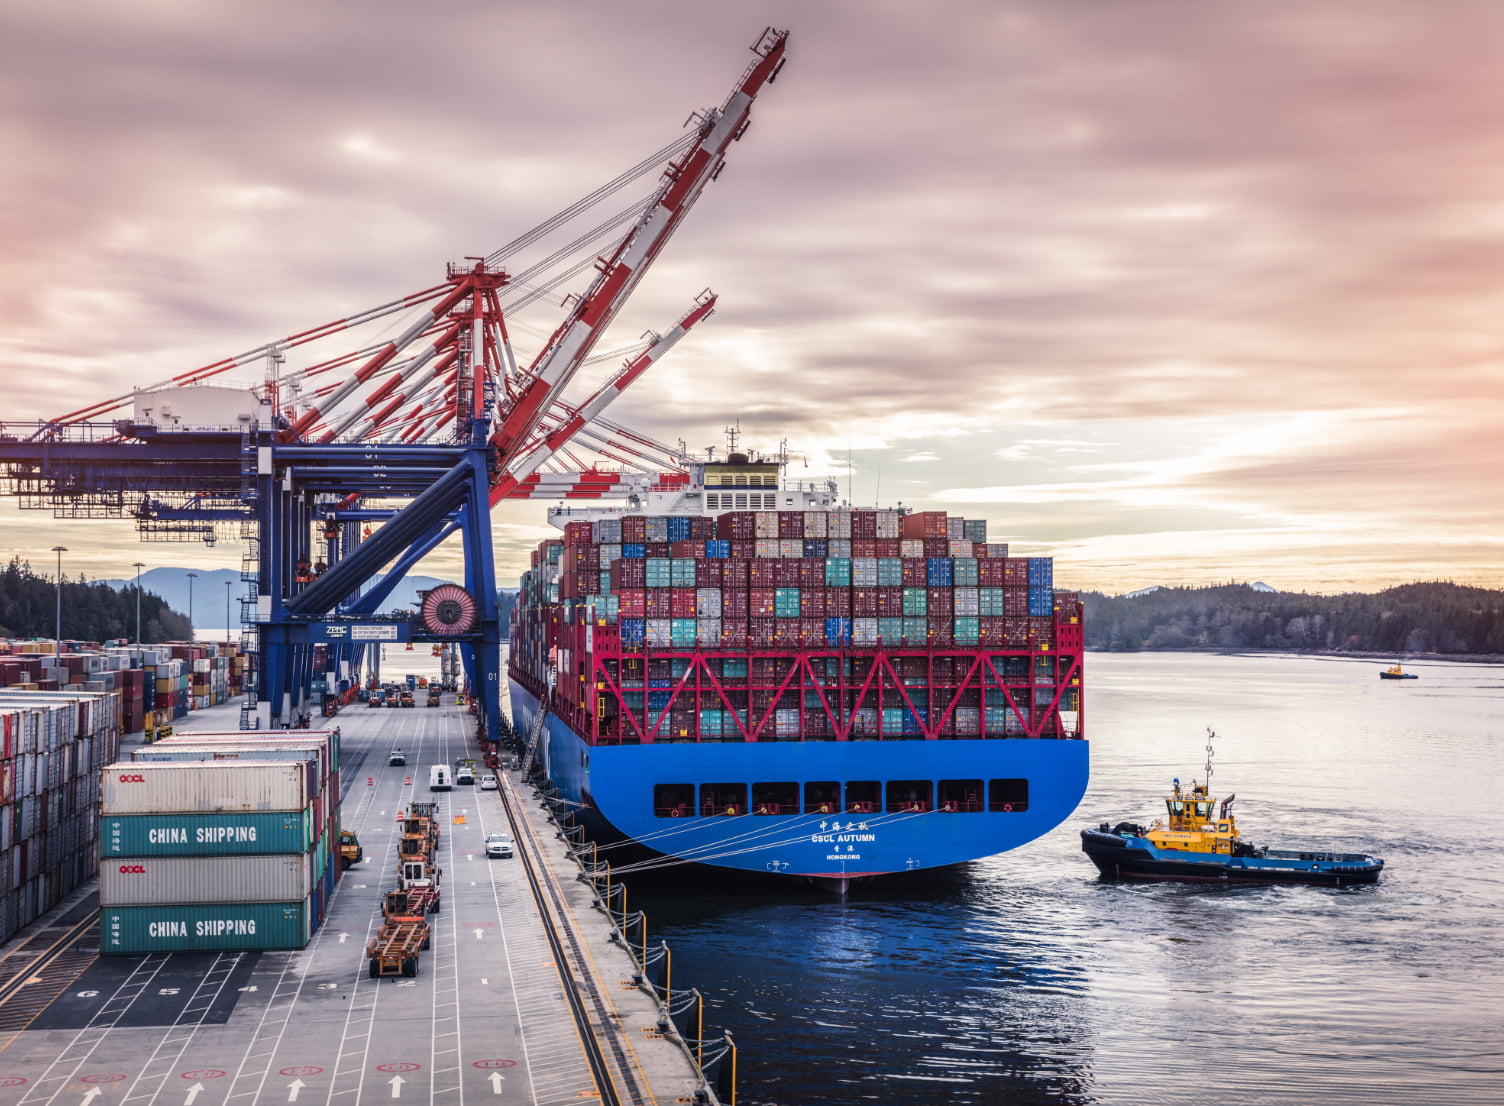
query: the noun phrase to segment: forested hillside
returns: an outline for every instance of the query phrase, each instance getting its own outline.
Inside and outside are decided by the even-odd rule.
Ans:
[[[61,593],[61,634],[64,639],[99,641],[119,638],[136,640],[136,592],[133,584],[118,591],[105,584],[70,579],[64,574]],[[23,638],[52,638],[56,632],[57,596],[54,578],[35,575],[29,564],[14,558],[0,573],[0,637]],[[141,639],[144,643],[187,639],[188,619],[171,610],[161,597],[144,589],[140,599]]]
[[[1407,584],[1374,594],[1319,595],[1256,591],[1242,584],[1208,588],[1164,588],[1132,597],[1112,597],[1084,592],[1087,647],[1110,651],[1169,650],[1192,648],[1235,649],[1323,650],[1390,653],[1504,654],[1504,592],[1439,582]]]

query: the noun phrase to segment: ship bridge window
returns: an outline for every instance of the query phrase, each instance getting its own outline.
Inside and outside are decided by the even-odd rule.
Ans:
[[[840,798],[840,782],[831,781],[829,782],[810,782],[805,784],[804,793],[804,812],[808,814],[833,814],[839,810]]]
[[[700,813],[705,816],[727,815],[731,816],[742,815],[747,812],[747,786],[743,783],[713,783],[702,785],[700,789]]]
[[[654,791],[654,812],[657,817],[684,817],[694,815],[695,786],[690,783],[655,784]]]
[[[739,510],[747,508],[747,497],[745,493],[739,493],[734,496],[735,504],[735,508]]]
[[[988,782],[988,811],[996,813],[1015,813],[1028,810],[1029,801],[1029,787],[1027,779],[995,779]]]
[[[932,790],[933,786],[930,780],[894,780],[887,783],[887,800],[886,809],[888,813],[923,813],[931,810],[933,801]]]
[[[938,786],[938,810],[942,812],[982,812],[984,808],[983,800],[984,792],[983,780],[978,779],[970,780],[940,780]]]
[[[848,813],[873,813],[877,811],[881,795],[881,783],[877,781],[849,781],[845,788],[845,808]]]
[[[795,782],[776,782],[760,783],[754,782],[752,786],[752,812],[757,815],[792,815],[799,813],[799,785]]]
[[[747,476],[744,474],[739,474],[735,476],[735,486],[746,486],[748,482]]]

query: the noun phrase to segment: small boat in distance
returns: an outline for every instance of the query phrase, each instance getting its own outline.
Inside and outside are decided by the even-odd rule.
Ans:
[[[1394,680],[1398,680],[1419,679],[1418,675],[1411,673],[1405,673],[1402,668],[1401,664],[1397,662],[1389,668],[1382,671],[1379,675],[1381,679]]]
[[[1146,827],[1127,822],[1081,830],[1082,848],[1104,877],[1155,880],[1232,883],[1293,883],[1335,886],[1376,882],[1385,861],[1366,854],[1339,853],[1317,848],[1280,849],[1256,847],[1242,840],[1231,810],[1235,795],[1221,801],[1219,810],[1209,791],[1213,733],[1208,729],[1206,784],[1193,780],[1189,789],[1183,789],[1178,778],[1166,800],[1167,818]]]

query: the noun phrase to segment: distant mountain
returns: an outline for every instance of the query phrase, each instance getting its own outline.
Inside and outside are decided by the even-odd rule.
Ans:
[[[239,599],[247,587],[236,570],[198,570],[174,567],[161,567],[142,572],[140,580],[143,593],[159,595],[175,612],[189,613],[189,571],[195,571],[197,576],[192,582],[193,622],[196,627],[220,628],[225,625],[227,582],[231,599],[230,611],[231,625],[238,625],[240,617]],[[410,575],[401,582],[383,605],[383,610],[416,610],[419,604],[418,593],[450,581],[429,576]],[[132,578],[97,581],[116,589],[133,587],[136,580]]]
[[[1256,591],[1270,593],[1278,593],[1279,590],[1262,582],[1255,582],[1247,586]]]
[[[1084,591],[1086,648],[1115,651],[1202,649],[1237,650],[1321,651],[1402,655],[1415,653],[1504,655],[1504,592],[1441,582],[1406,584],[1373,594],[1348,593],[1332,596],[1281,592],[1266,585],[1231,584],[1205,588],[1151,588],[1116,598]]]

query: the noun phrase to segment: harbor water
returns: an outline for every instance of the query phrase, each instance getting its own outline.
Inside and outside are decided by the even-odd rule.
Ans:
[[[1275,656],[1091,655],[1088,669],[1093,781],[1076,817],[1028,847],[964,866],[857,886],[845,900],[780,882],[670,868],[629,878],[632,909],[646,908],[653,939],[670,943],[674,986],[698,986],[712,1001],[705,1024],[730,1028],[740,1046],[738,1103],[756,1104],[1159,1103],[1494,1104],[1504,1099],[1504,864],[1492,833],[1504,760],[1504,666],[1410,663],[1418,681],[1380,681],[1381,662]],[[1219,799],[1236,792],[1240,829],[1254,844],[1308,844],[1381,855],[1389,865],[1377,886],[1357,888],[1191,886],[1102,882],[1079,848],[1078,828],[1106,821],[1153,819],[1171,780],[1202,777],[1208,724],[1217,730],[1212,791]]]

